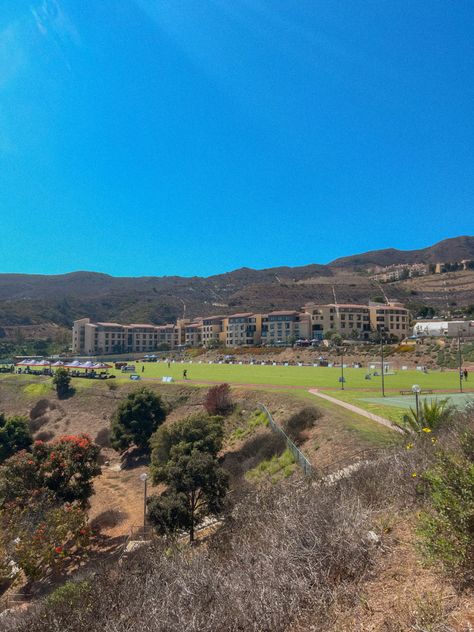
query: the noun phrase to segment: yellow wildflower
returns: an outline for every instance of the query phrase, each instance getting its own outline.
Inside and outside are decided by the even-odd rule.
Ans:
[[[409,450],[413,448],[413,444],[411,443],[410,443],[406,445],[406,450]]]
[[[421,430],[426,433],[430,433],[431,431],[431,429],[427,427],[425,427]]]
[[[417,473],[415,471],[413,474],[412,472],[412,477],[415,478],[417,477]]]

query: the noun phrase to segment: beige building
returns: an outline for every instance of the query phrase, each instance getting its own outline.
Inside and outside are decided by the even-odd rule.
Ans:
[[[189,347],[194,347],[192,348],[200,347],[202,342],[202,322],[196,322],[194,323],[190,323],[185,325],[184,329],[185,333],[185,337],[184,344]]]
[[[102,354],[151,352],[157,350],[159,346],[165,344],[172,348],[177,347],[180,343],[182,333],[184,340],[184,330],[174,325],[155,326],[150,324],[136,324],[124,325],[116,323],[103,322],[91,323],[89,318],[74,321],[72,332],[72,352],[79,354]]]
[[[201,333],[201,341],[203,346],[208,347],[220,342],[222,337],[223,329],[223,324],[224,316],[215,316],[213,317],[207,317],[203,318],[202,322]]]
[[[221,339],[227,346],[252,346],[259,345],[261,341],[262,314],[254,314],[249,312],[231,315],[223,319]]]
[[[176,348],[180,343],[180,329],[176,325],[170,324],[165,325],[157,326],[157,347],[161,346],[166,345],[170,348]]]
[[[370,311],[369,307],[365,305],[349,304],[328,304],[324,305],[312,304],[307,304],[304,309],[311,319],[311,326],[310,337],[313,339],[322,339],[327,331],[334,331],[347,338],[353,336],[355,331],[361,338],[367,338],[371,330],[370,319]]]
[[[409,321],[409,310],[404,307],[401,303],[394,301],[389,301],[388,304],[384,304],[369,302],[371,328],[375,331],[385,331],[385,333],[395,336],[399,339],[403,339],[410,334]]]
[[[256,346],[262,344],[274,344],[289,345],[299,339],[321,339],[329,331],[339,332],[345,339],[353,337],[368,338],[370,331],[382,330],[400,339],[409,335],[409,312],[402,304],[392,301],[387,304],[372,303],[368,305],[344,304],[307,304],[302,312],[291,310],[276,311],[262,314],[248,312],[224,316],[198,318],[194,320],[182,319],[176,323],[157,326],[149,324],[136,324],[124,325],[108,322],[92,323],[88,317],[74,321],[72,332],[72,352],[78,354],[105,354],[155,351],[165,346],[169,348],[211,346],[216,342],[228,347],[241,346]]]
[[[311,319],[309,314],[293,311],[274,311],[262,316],[261,324],[261,344],[280,344],[284,345],[293,344],[296,340],[309,338],[311,329]]]
[[[91,323],[89,318],[85,318],[74,322],[73,329],[73,334],[72,349],[74,353],[84,353],[88,354],[101,353],[118,353],[123,350],[126,350],[128,335],[125,327],[117,323],[101,322],[95,323]]]

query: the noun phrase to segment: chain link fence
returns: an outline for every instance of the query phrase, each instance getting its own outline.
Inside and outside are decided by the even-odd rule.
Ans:
[[[265,405],[261,403],[258,404],[260,408],[267,418],[270,426],[274,432],[279,433],[284,439],[288,448],[292,453],[296,463],[302,468],[305,475],[308,476],[314,473],[312,466],[306,457],[288,436],[280,425],[276,423],[271,414]]]

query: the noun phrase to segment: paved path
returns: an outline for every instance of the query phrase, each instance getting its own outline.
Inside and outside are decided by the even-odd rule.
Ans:
[[[375,422],[385,426],[399,433],[403,433],[401,429],[393,425],[391,421],[385,418],[367,411],[361,408],[349,403],[340,400],[326,394],[320,392],[316,389],[309,389],[308,393],[324,399],[362,416],[370,419]]]

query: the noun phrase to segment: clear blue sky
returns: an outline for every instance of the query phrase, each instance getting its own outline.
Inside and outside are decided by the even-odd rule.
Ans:
[[[0,0],[0,272],[58,273],[81,269],[121,275],[210,275],[243,266],[258,267],[323,263],[340,256],[382,247],[419,248],[448,237],[474,232],[474,2],[468,0],[113,0]]]

